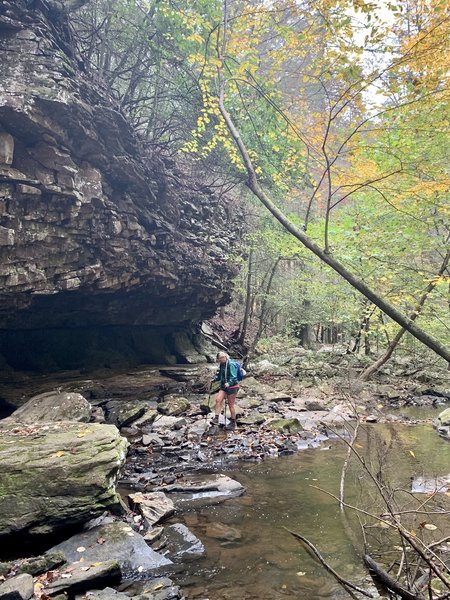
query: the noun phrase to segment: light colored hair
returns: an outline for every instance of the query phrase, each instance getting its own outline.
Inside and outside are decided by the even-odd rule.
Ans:
[[[219,351],[216,356],[216,360],[218,360],[223,357],[226,357],[227,361],[229,359],[229,355],[224,351]]]

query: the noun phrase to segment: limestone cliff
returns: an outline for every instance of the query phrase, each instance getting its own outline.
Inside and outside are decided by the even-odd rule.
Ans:
[[[191,352],[195,325],[229,300],[230,263],[228,259],[233,212],[206,187],[188,177],[169,161],[146,156],[128,123],[112,101],[80,72],[67,42],[60,34],[64,24],[64,3],[47,0],[3,0],[0,7],[0,354],[13,367],[40,368],[67,368],[119,360],[125,355],[133,362],[179,360]]]

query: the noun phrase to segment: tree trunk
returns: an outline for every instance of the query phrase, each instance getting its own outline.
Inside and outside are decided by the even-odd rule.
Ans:
[[[371,289],[364,282],[351,272],[328,252],[322,249],[306,235],[306,233],[289,220],[286,216],[271,200],[260,185],[252,162],[246,147],[236,127],[224,105],[224,84],[222,72],[219,68],[220,87],[219,98],[219,108],[228,129],[238,147],[247,171],[248,177],[247,186],[252,192],[286,230],[321,260],[345,279],[350,285],[356,289],[391,318],[429,348],[450,363],[450,349],[444,346],[441,342],[418,327],[413,320],[405,316],[394,306]]]
[[[403,336],[406,332],[406,328],[401,328],[391,342],[388,347],[385,353],[380,357],[371,365],[361,373],[358,379],[362,381],[369,380],[370,376],[380,369],[390,358]],[[437,280],[435,280],[430,282],[415,308],[410,318],[411,320],[415,320],[419,315],[424,305],[427,298],[434,288],[436,286]],[[450,258],[450,249],[446,255],[437,276],[441,277],[447,268]]]
[[[238,340],[238,345],[244,346],[249,320],[250,313],[252,302],[252,285],[253,263],[253,247],[250,247],[248,258],[248,269],[246,285],[246,298],[244,316],[243,321]]]

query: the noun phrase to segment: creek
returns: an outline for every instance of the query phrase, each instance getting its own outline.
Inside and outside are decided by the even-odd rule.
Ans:
[[[350,527],[341,516],[336,500],[318,489],[319,487],[338,496],[342,467],[347,451],[345,443],[335,439],[323,444],[320,449],[307,449],[294,455],[252,463],[223,464],[220,470],[246,486],[246,495],[218,505],[206,507],[185,514],[180,518],[204,544],[206,552],[203,558],[184,565],[186,571],[173,577],[182,588],[188,600],[206,599],[223,600],[271,600],[300,598],[304,600],[337,599],[349,597],[321,565],[310,557],[303,547],[285,528],[305,536],[318,548],[324,558],[345,578],[364,587],[374,587],[362,564],[361,555],[362,543],[359,526],[354,513],[349,515]],[[367,425],[361,431],[356,447],[376,469],[380,468],[392,485],[409,491],[434,492],[436,478],[450,476],[450,443],[440,438],[428,423],[411,426],[395,424]],[[346,501],[379,514],[382,508],[378,506],[368,475],[357,461],[353,460],[346,476]],[[437,523],[436,540],[450,534],[448,514]],[[442,487],[435,498],[441,510],[449,510],[448,488]],[[372,550],[386,543],[386,531],[374,528],[377,534],[372,541]]]

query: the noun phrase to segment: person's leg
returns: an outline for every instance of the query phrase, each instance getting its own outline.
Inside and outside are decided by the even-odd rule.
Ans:
[[[215,415],[214,419],[218,422],[220,413],[221,411],[222,404],[226,396],[226,394],[223,390],[219,390],[219,391],[216,397],[215,404]]]
[[[236,419],[235,402],[237,394],[235,392],[235,394],[227,396],[228,403],[230,411],[230,415],[231,419],[235,421]]]

